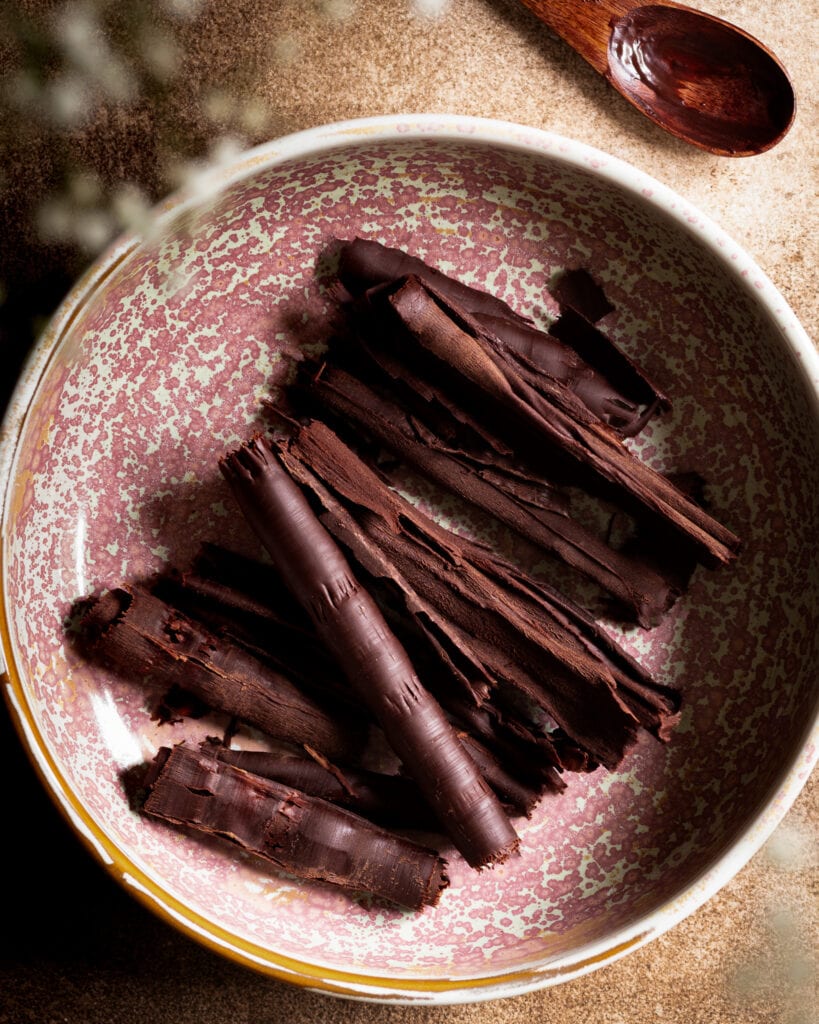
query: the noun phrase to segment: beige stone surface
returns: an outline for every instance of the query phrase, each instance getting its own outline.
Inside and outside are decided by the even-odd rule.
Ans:
[[[7,2],[0,21],[2,184],[0,195],[5,247],[0,263],[0,295],[13,311],[6,353],[48,312],[36,299],[68,283],[106,239],[191,170],[191,161],[328,121],[393,112],[445,112],[507,119],[569,135],[607,151],[654,175],[714,219],[749,252],[777,285],[811,336],[817,337],[817,138],[816,3],[709,0],[700,7],[737,23],[763,40],[786,62],[798,92],[798,119],[786,139],[764,156],[735,160],[711,156],[660,132],[620,98],[575,54],[514,0],[156,0],[139,4]],[[50,911],[72,916],[79,937],[63,922],[65,941],[9,947],[0,998],[0,1021],[214,1021],[371,1024],[451,1021],[472,1024],[648,1024],[811,1024],[818,1019],[817,958],[819,951],[819,782],[814,775],[772,839],[722,891],[691,917],[646,947],[579,980],[511,1000],[460,1007],[416,1009],[330,1000],[257,976],[200,949],[130,903],[116,900],[95,876],[81,876],[83,906],[111,898],[111,914],[86,918],[63,892]],[[38,59],[51,69],[74,71],[50,91],[33,82]],[[83,71],[83,51],[111,55],[105,74]],[[38,51],[20,41],[25,19],[45,41]],[[88,937],[90,927],[102,927],[108,942]],[[128,933],[140,939],[128,960]],[[27,872],[22,855],[13,870]]]

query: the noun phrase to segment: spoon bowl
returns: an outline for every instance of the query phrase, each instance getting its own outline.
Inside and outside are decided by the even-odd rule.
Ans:
[[[633,105],[656,124],[686,142],[720,156],[749,156],[764,152],[780,141],[792,124],[795,113],[795,97],[792,83],[783,65],[765,45],[741,29],[716,17],[676,3],[636,4],[622,0],[598,0],[594,2],[555,0],[523,0],[526,6],[575,49]]]

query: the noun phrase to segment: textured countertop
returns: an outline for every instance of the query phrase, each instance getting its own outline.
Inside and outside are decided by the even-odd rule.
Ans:
[[[333,120],[395,112],[442,112],[502,118],[567,134],[633,163],[666,183],[715,220],[750,253],[780,289],[810,335],[817,338],[817,144],[815,3],[709,0],[700,7],[737,23],[766,42],[790,68],[799,101],[796,123],[784,141],[765,155],[735,161],[701,153],[661,132],[620,99],[576,54],[513,0],[305,0],[147,0],[121,3],[7,0],[0,11],[0,357],[0,405],[6,399],[28,345],[68,287],[114,232],[137,223],[147,206],[196,171],[197,160],[218,160],[250,144]],[[818,1018],[817,959],[819,952],[819,779],[815,773],[769,842],[714,899],[667,934],[624,959],[576,981],[512,1000],[458,1007],[415,1009],[332,1000],[255,975],[178,934],[127,895],[80,846],[40,788],[5,712],[1,710],[5,822],[26,821],[25,835],[4,833],[2,858],[6,893],[23,897],[19,912],[9,902],[0,940],[0,1024],[121,1022],[195,1024],[338,1021],[366,1024],[413,1022],[641,1024],[651,1021],[697,1024],[811,1024]]]

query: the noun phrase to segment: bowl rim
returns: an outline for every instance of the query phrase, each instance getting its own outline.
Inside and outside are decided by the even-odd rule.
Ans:
[[[26,700],[24,687],[14,662],[5,581],[0,592],[0,667],[7,706],[27,754],[49,795],[90,851],[124,887],[159,916],[209,948],[268,975],[326,993],[373,1002],[437,1005],[474,1002],[522,994],[578,977],[613,962],[662,934],[691,914],[734,877],[768,839],[802,789],[819,758],[819,706],[813,720],[804,723],[804,736],[778,783],[737,839],[670,901],[610,935],[526,969],[511,969],[464,979],[438,978],[398,979],[328,968],[280,955],[230,933],[182,905],[111,840],[84,809],[60,770]],[[782,343],[802,374],[819,424],[819,352],[776,287],[751,257],[712,220],[668,186],[620,158],[550,131],[492,118],[424,113],[387,115],[338,121],[290,134],[255,147],[202,174],[196,190],[178,190],[153,208],[159,224],[202,202],[203,190],[210,195],[255,173],[294,159],[328,153],[360,143],[411,140],[470,141],[551,159],[590,173],[664,212],[715,257],[778,327]],[[133,232],[114,241],[78,279],[59,306],[27,358],[0,425],[0,477],[3,481],[0,526],[5,543],[15,460],[31,405],[58,343],[109,276],[143,240]]]

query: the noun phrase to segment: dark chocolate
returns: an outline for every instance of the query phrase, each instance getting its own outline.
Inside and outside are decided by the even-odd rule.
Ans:
[[[655,411],[667,402],[638,368],[606,335],[598,332],[600,345],[590,352],[592,360],[573,346],[573,336],[542,331],[500,299],[479,289],[466,285],[402,251],[389,248],[371,240],[357,238],[341,245],[338,276],[345,288],[357,298],[380,285],[390,285],[408,276],[427,282],[437,293],[451,300],[494,334],[501,343],[524,356],[534,366],[559,380],[578,394],[593,413],[625,436],[635,435]],[[577,298],[579,288],[576,284],[573,290],[564,290],[583,310],[592,304],[591,297]],[[597,295],[594,307],[596,313],[601,301]]]
[[[495,792],[503,802],[511,806],[514,813],[529,817],[546,790],[559,793],[566,789],[566,784],[558,773],[553,770],[536,786],[526,784],[508,770],[499,758],[494,755],[486,746],[469,733],[461,733],[459,738]]]
[[[393,635],[372,596],[360,586],[338,545],[317,519],[305,497],[268,444],[256,438],[223,457],[219,464],[246,518],[269,553],[287,586],[310,615],[319,637],[337,659],[348,680],[380,724],[392,748],[424,794],[449,837],[470,865],[477,867],[504,860],[517,848],[519,840],[503,808],[464,749],[441,708],[421,683],[405,650]]]
[[[220,637],[141,587],[133,585],[112,588],[88,604],[80,624],[86,653],[132,678],[149,677],[167,689],[178,686],[213,709],[231,714],[276,738],[300,745],[307,743],[331,759],[341,761],[357,758],[366,737],[360,720],[336,707],[317,703],[280,673],[258,660],[240,646]]]
[[[173,581],[173,595],[184,600],[183,611],[204,601],[209,621],[232,624],[238,609],[248,617],[250,642],[261,657],[268,657],[270,647],[282,648],[301,659],[322,647],[311,625],[304,626],[298,614],[292,614],[290,624],[300,638],[304,633],[305,647],[296,653],[291,642],[282,639],[287,629],[285,601],[272,629],[260,594],[283,586],[274,568],[218,545],[204,544],[194,561],[195,574],[172,572],[161,579]],[[407,828],[429,828],[432,818],[428,806],[422,802],[416,785],[406,777],[363,772],[354,768],[321,768],[316,761],[291,755],[227,750],[221,747],[217,755],[241,766],[351,808],[381,824],[393,824],[389,815],[398,815]],[[424,679],[460,729],[473,729],[474,699],[483,704],[488,694],[488,679],[482,667],[467,658],[463,645],[455,647],[454,635],[428,606],[421,612],[421,599],[415,595],[401,617],[390,619],[391,628],[406,628],[407,616],[417,614],[420,628],[410,636],[415,660],[424,655],[419,646],[424,637],[446,669],[446,677],[442,677],[439,664],[433,686],[428,678],[437,668],[424,659]],[[560,792],[565,785],[555,771],[558,760],[544,742],[526,734],[519,723],[514,724],[514,736],[503,737],[504,726],[496,717],[491,728],[482,724],[477,733],[489,744],[478,767],[498,796],[518,813],[526,813],[533,795],[547,789]],[[456,677],[461,686],[442,691],[442,685]],[[302,674],[303,664],[293,664],[290,674],[295,678]],[[514,776],[498,762],[500,758],[514,770]],[[462,700],[464,692],[470,697],[469,710]],[[472,753],[478,740],[470,736]],[[365,570],[356,563],[357,576]],[[194,597],[186,593],[191,582]],[[176,585],[177,580],[185,580],[185,586]],[[239,639],[247,643],[247,634]]]
[[[663,576],[643,562],[620,553],[570,515],[563,500],[550,501],[547,488],[526,488],[526,481],[503,473],[503,463],[494,463],[488,451],[483,459],[448,446],[396,403],[376,392],[361,380],[332,365],[325,365],[321,372],[313,376],[309,388],[326,409],[357,426],[412,467],[504,523],[508,527],[603,587],[623,609],[624,615],[646,627],[657,624],[679,594]]]
[[[313,758],[256,750],[238,750],[213,743],[208,750],[219,760],[343,807],[381,826],[435,832],[440,830],[440,825],[412,779],[400,774],[387,774],[359,768],[340,768]]]
[[[644,728],[660,740],[667,741],[679,719],[681,700],[680,692],[653,679],[586,611],[543,580],[524,574],[512,565],[479,546],[470,546],[470,557],[479,568],[508,592],[519,607],[539,623],[544,632],[556,630],[564,642],[600,662],[615,682],[618,697]]]
[[[591,366],[608,379],[617,380],[619,387],[632,401],[625,405],[618,405],[618,399],[612,399],[607,411],[606,422],[618,428],[623,436],[634,436],[640,432],[651,417],[658,411],[667,412],[672,406],[667,394],[657,388],[622,350],[611,345],[606,335],[572,308],[568,308],[549,326],[549,334],[570,346]],[[584,389],[584,381],[574,391],[592,408]]]
[[[375,286],[400,279],[411,274],[428,280],[443,293],[449,295],[476,314],[480,313],[522,324],[532,324],[531,320],[516,313],[507,303],[491,294],[463,283],[404,251],[386,246],[374,240],[358,238],[340,243],[337,278],[352,295],[359,296]]]
[[[535,622],[467,558],[462,539],[440,527],[390,488],[322,422],[315,420],[298,428],[281,453],[290,472],[309,487],[311,474],[317,475],[350,509],[371,541],[387,554],[393,567],[441,614],[467,634],[472,648],[494,673],[538,703],[596,761],[609,767],[616,767],[636,738],[637,722],[617,696],[615,683],[605,665],[565,639],[555,627],[545,630],[543,621]]]
[[[529,815],[541,797],[566,790],[565,773],[617,768],[644,730],[666,742],[680,717],[680,693],[654,679],[585,611],[543,580],[530,576],[486,546],[440,526],[390,486],[390,475],[412,467],[603,586],[642,626],[656,623],[688,583],[694,557],[711,566],[731,561],[740,541],[686,491],[641,462],[622,441],[671,404],[636,364],[594,325],[613,308],[585,271],[567,271],[552,288],[562,314],[546,333],[499,299],[450,278],[408,254],[359,239],[341,246],[336,292],[349,315],[348,329],[331,344],[322,367],[304,367],[292,392],[312,402],[320,418],[305,417],[305,405],[280,407],[288,436],[248,441],[219,459],[220,470],[273,565],[205,544],[190,571],[168,570],[146,586],[117,587],[87,603],[79,627],[87,652],[119,671],[157,681],[184,700],[227,713],[306,753],[235,751],[224,740],[161,749],[151,768],[143,811],[150,816],[230,841],[301,878],[322,880],[416,909],[435,904],[447,882],[445,861],[434,851],[387,831],[385,826],[445,833],[470,865],[479,868],[506,860],[520,845],[510,817]],[[574,519],[569,491],[579,485],[638,514],[632,540],[649,537],[644,553],[628,554]],[[401,774],[366,771],[358,760],[370,735],[390,744]],[[676,542],[685,556],[664,567],[661,548]]]
[[[160,574],[152,583],[152,592],[187,615],[202,622],[217,635],[226,637],[228,642],[239,642],[259,659],[266,662],[310,692],[348,703],[354,699],[348,684],[332,658],[317,638],[312,625],[288,594],[289,605],[277,606],[275,601],[267,603],[256,593],[259,584],[268,583],[272,592],[284,587],[273,567],[207,544],[200,552],[190,570],[173,569]],[[229,583],[210,573],[219,572],[225,567],[211,565],[214,556],[226,563],[235,557],[235,568],[245,574]]]
[[[225,763],[203,749],[182,744],[160,751],[143,809],[147,816],[226,840],[298,878],[328,882],[353,892],[368,893],[416,911],[436,904],[448,882],[445,862],[435,851],[375,825],[345,809],[282,784]]]
[[[570,268],[559,273],[548,290],[562,310],[572,309],[590,323],[595,324],[615,309],[607,297],[603,288],[585,268]]]
[[[513,360],[471,322],[471,318],[431,291],[427,284],[411,277],[387,299],[412,340],[437,359],[442,370],[462,382],[462,387],[471,391],[476,402],[483,404],[487,415],[493,415],[512,443],[517,436],[530,452],[540,444],[545,460],[551,452],[567,458],[629,500],[670,524],[697,547],[701,561],[711,566],[733,561],[741,541],[669,481],[640,460],[560,382],[544,375],[536,387],[518,371]]]

